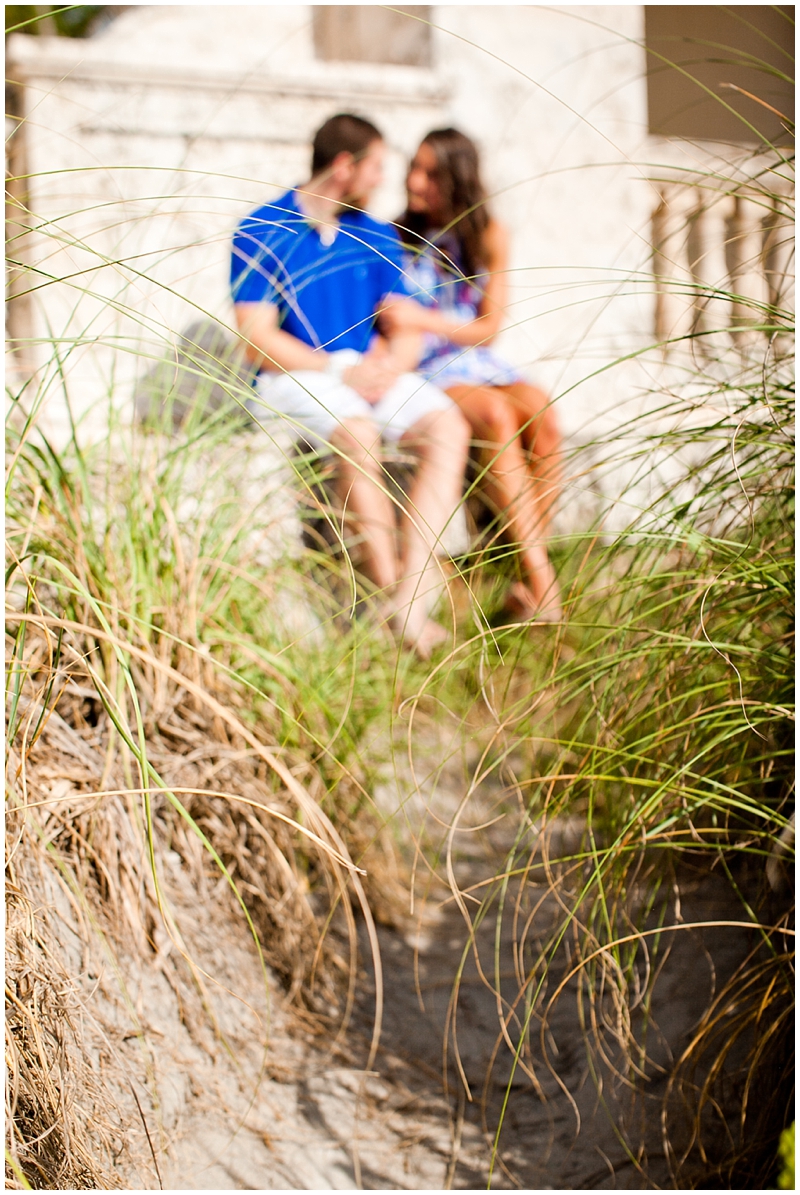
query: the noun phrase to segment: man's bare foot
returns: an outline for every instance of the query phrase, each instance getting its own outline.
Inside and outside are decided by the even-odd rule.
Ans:
[[[563,613],[557,592],[547,596],[542,604],[537,602],[531,590],[522,582],[514,582],[511,586],[504,605],[504,611],[517,621],[535,623],[557,623],[563,621]]]
[[[383,609],[385,621],[402,640],[406,646],[414,650],[422,660],[429,660],[434,649],[447,639],[448,633],[445,628],[431,619],[427,619],[419,630],[409,622],[405,611],[396,611],[385,605]]]

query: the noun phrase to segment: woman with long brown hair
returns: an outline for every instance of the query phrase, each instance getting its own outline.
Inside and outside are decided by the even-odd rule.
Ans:
[[[457,129],[449,128],[429,132],[419,147],[407,173],[407,209],[397,223],[408,249],[408,271],[417,286],[419,303],[399,303],[382,312],[381,327],[388,332],[416,331],[424,334],[424,351],[418,371],[446,392],[460,407],[484,451],[486,472],[483,485],[491,502],[507,519],[508,533],[520,544],[522,580],[512,584],[505,607],[510,616],[530,620],[558,620],[561,616],[558,586],[546,546],[553,504],[560,488],[562,468],[561,436],[550,399],[489,347],[502,326],[507,296],[508,239],[505,230],[488,213],[475,144]]]

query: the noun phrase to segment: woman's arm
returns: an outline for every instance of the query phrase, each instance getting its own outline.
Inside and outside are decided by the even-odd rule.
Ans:
[[[508,238],[504,227],[492,221],[485,232],[486,264],[486,275],[476,319],[463,323],[446,316],[436,308],[425,307],[411,300],[402,300],[383,309],[380,320],[381,328],[388,334],[415,330],[440,336],[459,346],[465,347],[488,343],[496,337],[502,325],[507,295],[506,271],[508,258]]]
[[[401,373],[414,372],[421,359],[423,346],[422,335],[418,329],[408,329],[408,330],[390,333],[386,339],[388,353]]]

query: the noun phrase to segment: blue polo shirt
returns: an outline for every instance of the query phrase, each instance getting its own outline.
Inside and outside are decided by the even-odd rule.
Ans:
[[[300,209],[295,192],[291,190],[273,202],[256,209],[241,222],[233,239],[230,280],[234,303],[267,302],[278,307],[280,328],[312,347],[332,351],[343,349],[366,350],[374,333],[374,310],[386,296],[412,294],[413,286],[406,280],[401,245],[395,229],[360,210],[346,210],[341,214],[335,239],[327,246]]]

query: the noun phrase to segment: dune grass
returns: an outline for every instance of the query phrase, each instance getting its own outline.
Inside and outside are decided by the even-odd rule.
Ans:
[[[480,761],[464,779],[468,822],[470,792],[491,775],[511,777],[505,823],[518,819],[502,870],[472,893],[456,880],[458,850],[451,828],[408,824],[392,841],[419,843],[428,873],[451,887],[473,924],[515,916],[522,979],[516,1000],[503,996],[505,1028],[523,1068],[547,1064],[546,1019],[569,985],[549,974],[568,934],[588,1045],[633,1082],[648,1072],[648,989],[670,957],[670,934],[684,932],[674,898],[685,870],[723,872],[740,905],[719,932],[751,932],[753,947],[733,988],[721,991],[685,1057],[676,1061],[663,1129],[678,1185],[695,1173],[706,1135],[716,1140],[715,1072],[738,1043],[748,1055],[739,1082],[759,1096],[744,1104],[739,1140],[706,1162],[721,1175],[737,1172],[754,1136],[763,1148],[749,1163],[758,1174],[789,1112],[785,1077],[763,1094],[790,1032],[792,977],[788,906],[774,899],[765,878],[792,812],[792,395],[785,364],[765,357],[762,370],[743,374],[707,420],[702,403],[669,402],[661,413],[673,428],[655,439],[645,418],[612,453],[654,463],[683,461],[681,484],[665,487],[623,536],[590,531],[553,545],[565,583],[567,621],[553,631],[487,624],[514,557],[500,545],[461,558],[453,585],[458,643],[427,668],[364,618],[349,618],[350,566],[274,537],[275,512],[291,510],[292,476],[259,473],[258,439],[216,423],[178,438],[113,433],[99,448],[55,451],[42,439],[10,437],[8,505],[10,824],[34,828],[48,805],[96,841],[103,812],[84,818],[80,799],[105,791],[111,817],[124,790],[140,807],[158,908],[158,852],[175,839],[175,817],[197,836],[230,883],[266,959],[294,996],[318,1011],[339,1003],[338,1028],[345,1028],[356,975],[354,906],[390,919],[401,913],[410,874],[394,862],[395,894],[388,896],[376,843],[382,835],[371,789],[403,737],[421,776],[435,766],[417,730],[445,724],[480,747]],[[48,802],[25,787],[24,769],[52,710],[77,727],[102,724],[101,745],[110,764],[102,781]],[[566,915],[545,953],[529,954],[525,933],[531,875],[543,866]],[[165,749],[205,753],[212,767],[187,783],[164,779]],[[555,848],[547,828],[573,820],[582,823],[579,847]],[[339,999],[329,961],[350,938],[349,980]],[[57,848],[81,887],[83,848],[62,837]],[[251,504],[243,515],[241,496],[248,452],[254,456]],[[250,757],[236,769],[217,770],[225,751]],[[12,1155],[23,1168],[26,1155],[17,1141]],[[733,1008],[745,991],[747,1014]]]
[[[543,745],[531,695],[528,714],[514,724],[519,744],[528,740],[525,815],[518,841],[490,897],[502,918],[525,901],[525,880],[541,847],[541,824],[580,814],[586,821],[580,850],[548,860],[564,898],[566,917],[544,956],[531,956],[515,1007],[506,1010],[521,1060],[540,1058],[554,998],[547,975],[565,935],[578,926],[571,971],[587,1010],[587,1032],[601,1055],[623,1052],[632,1082],[653,1073],[648,1060],[648,991],[670,951],[670,933],[683,931],[677,903],[681,873],[710,869],[725,875],[738,904],[727,932],[751,926],[752,953],[677,1067],[673,1082],[680,1085],[704,1053],[718,1051],[683,1110],[697,1115],[695,1146],[703,1152],[705,1134],[714,1137],[714,1072],[734,1043],[748,1037],[746,1063],[738,1062],[744,1095],[739,1136],[716,1156],[710,1147],[705,1160],[726,1185],[747,1153],[750,1182],[769,1173],[780,1128],[791,1115],[792,1083],[783,1063],[790,1048],[793,974],[790,911],[769,889],[765,867],[793,812],[793,399],[791,388],[766,370],[762,393],[740,391],[712,423],[671,435],[672,449],[702,462],[687,469],[690,496],[663,495],[627,533],[586,559],[570,595],[568,635],[579,637],[580,648],[547,679],[554,708],[574,712]],[[692,1175],[671,1142],[680,1133],[679,1112],[665,1109],[664,1146],[679,1187]],[[748,1014],[731,1012],[745,990]]]

